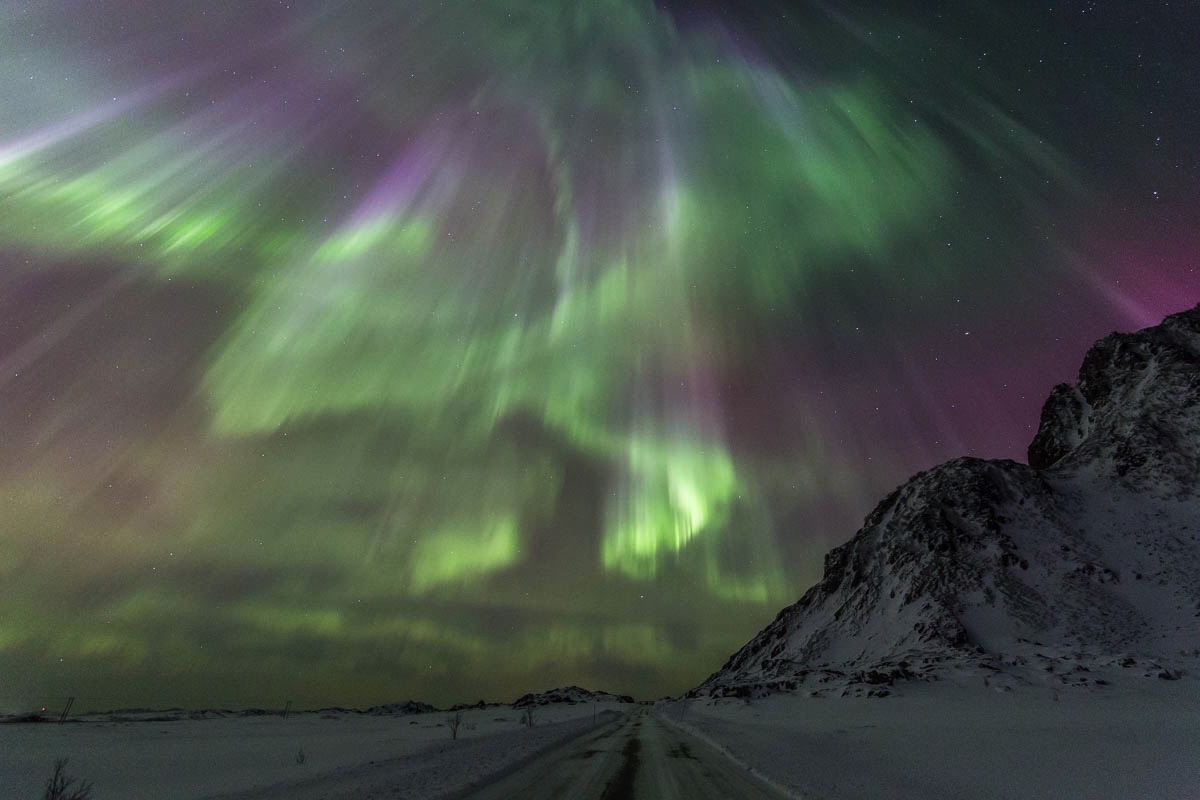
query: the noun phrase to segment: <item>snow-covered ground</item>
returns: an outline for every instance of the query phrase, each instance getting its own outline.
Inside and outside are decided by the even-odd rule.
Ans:
[[[1200,680],[1139,680],[1120,686],[1082,688],[1020,687],[1006,692],[946,682],[903,684],[896,695],[883,698],[775,696],[746,701],[701,699],[659,704],[659,715],[704,739],[780,788],[806,800],[855,800],[859,798],[1147,798],[1200,799]],[[93,800],[148,798],[357,798],[437,798],[482,784],[593,728],[613,728],[636,707],[609,701],[598,704],[559,704],[535,708],[535,728],[521,726],[521,710],[503,706],[464,711],[458,741],[451,741],[446,712],[399,716],[373,716],[340,712],[195,720],[149,714],[136,721],[113,721],[95,717],[65,724],[0,724],[0,798],[39,798],[56,758],[69,757],[68,773],[94,782]]]
[[[559,704],[535,708],[533,729],[521,725],[522,709],[499,706],[464,711],[457,741],[450,738],[447,711],[395,717],[336,712],[189,720],[187,713],[138,715],[133,721],[110,721],[99,715],[62,724],[0,724],[0,799],[40,798],[56,758],[68,758],[67,773],[93,782],[92,800],[179,799],[231,796],[276,797],[431,798],[459,790],[527,760],[555,744],[590,729],[594,723],[604,725],[633,707],[606,701],[594,704]]]
[[[753,701],[703,699],[660,705],[664,717],[709,741],[736,760],[805,800],[876,798],[1026,798],[1199,799],[1200,795],[1200,681],[1141,681],[1132,687],[1085,689],[1020,688],[1010,693],[935,684],[906,686],[903,695],[880,699],[778,696]]]

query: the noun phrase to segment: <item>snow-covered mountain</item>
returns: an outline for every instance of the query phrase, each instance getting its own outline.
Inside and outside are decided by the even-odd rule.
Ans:
[[[368,709],[365,713],[372,716],[403,716],[415,714],[431,713],[439,709],[427,703],[409,700],[405,701],[374,706]]]
[[[904,679],[982,680],[998,688],[1016,683],[1101,684],[1134,676],[1173,679],[1200,668],[1200,306],[1135,334],[1113,334],[1096,343],[1086,355],[1076,385],[1057,385],[1044,406],[1039,429],[1028,451],[1030,465],[961,457],[915,476],[881,501],[852,540],[826,554],[823,578],[693,692],[719,696],[797,690],[887,694],[885,686]]]
[[[526,694],[511,703],[513,708],[523,708],[531,706],[541,706],[553,704],[571,704],[601,702],[634,703],[634,699],[626,695],[616,695],[602,691],[594,691],[575,686],[568,686],[537,693]]]

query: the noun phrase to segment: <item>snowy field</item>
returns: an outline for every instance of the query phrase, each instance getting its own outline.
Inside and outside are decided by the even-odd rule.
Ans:
[[[832,698],[781,696],[758,700],[700,700],[660,705],[665,718],[702,737],[765,778],[806,800],[858,800],[862,798],[923,798],[987,800],[995,798],[1200,800],[1200,682],[1185,681],[1146,681],[1135,687],[1057,690],[1028,688],[1006,692],[927,685],[905,686],[905,695],[882,698]]]
[[[151,800],[234,797],[281,798],[432,798],[452,793],[525,762],[555,744],[622,716],[635,707],[605,701],[596,706],[586,704],[537,707],[532,729],[521,725],[521,709],[502,706],[464,711],[457,741],[451,739],[446,712],[398,716],[372,716],[341,712],[189,720],[186,715],[145,714],[135,721],[108,721],[101,715],[64,723],[0,724],[0,798],[7,800],[39,800],[56,758],[69,758],[67,773],[94,782],[92,800]]]

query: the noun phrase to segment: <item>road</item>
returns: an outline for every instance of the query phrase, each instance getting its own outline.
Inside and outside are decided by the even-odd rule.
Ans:
[[[698,739],[675,729],[644,708],[620,722],[575,738],[516,771],[477,790],[459,795],[460,800],[564,800],[627,800],[641,798],[661,800],[676,798],[691,800],[781,800],[784,796]]]

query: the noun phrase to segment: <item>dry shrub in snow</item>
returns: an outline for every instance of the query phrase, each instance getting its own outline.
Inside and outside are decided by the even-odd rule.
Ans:
[[[87,781],[81,782],[77,788],[72,788],[76,783],[76,779],[66,774],[65,770],[67,762],[65,758],[55,760],[54,773],[46,784],[43,800],[87,800],[91,797],[92,783]]]

